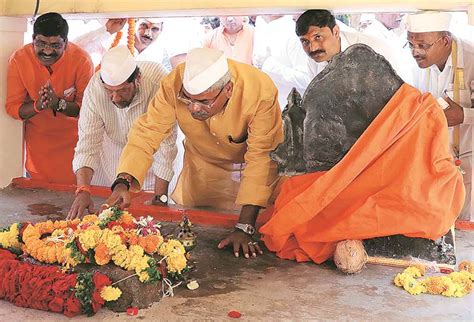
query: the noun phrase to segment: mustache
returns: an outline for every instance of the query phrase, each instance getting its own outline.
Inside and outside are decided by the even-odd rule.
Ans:
[[[122,109],[126,108],[130,105],[128,104],[130,103],[123,101],[119,102],[112,102],[117,108]]]
[[[59,54],[52,52],[54,53],[49,54],[49,55],[44,53],[40,53],[38,54],[42,57],[57,57],[58,55]]]
[[[208,113],[202,112],[194,112],[190,114],[193,116],[192,117],[200,119],[198,118],[204,118],[208,117]]]
[[[312,56],[320,54],[326,53],[326,51],[322,49],[318,50],[315,51],[311,52],[310,51],[310,56]]]

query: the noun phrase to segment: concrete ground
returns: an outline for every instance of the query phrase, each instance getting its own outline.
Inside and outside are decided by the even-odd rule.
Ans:
[[[180,321],[184,320],[209,321],[233,320],[226,315],[231,310],[239,311],[242,315],[241,320],[262,321],[288,320],[297,321],[317,320],[326,321],[398,321],[403,320],[474,321],[474,294],[461,298],[448,298],[440,296],[424,295],[413,296],[394,286],[391,280],[403,269],[368,265],[359,275],[349,276],[339,273],[332,263],[318,265],[311,263],[297,263],[276,258],[274,254],[267,252],[255,259],[235,258],[230,250],[218,250],[216,245],[227,233],[227,229],[206,227],[195,227],[198,237],[198,244],[191,256],[196,261],[197,269],[192,275],[201,285],[195,292],[182,287],[175,288],[175,296],[166,298],[146,309],[140,310],[138,316],[128,316],[124,313],[117,314],[104,308],[91,318],[83,316],[73,319],[78,320],[101,321],[118,320],[122,321],[145,320]],[[8,188],[0,191],[0,228],[19,221],[40,221],[48,219],[56,220],[65,217],[73,198],[72,194],[39,190],[27,190]],[[0,300],[0,321],[63,321],[70,320],[62,315],[17,307]],[[474,232],[456,231],[457,260],[474,260]],[[163,228],[164,233],[173,228],[170,223]]]

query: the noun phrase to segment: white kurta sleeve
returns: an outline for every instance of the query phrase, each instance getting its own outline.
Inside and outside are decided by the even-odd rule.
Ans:
[[[167,138],[162,141],[157,152],[153,155],[153,159],[152,170],[154,175],[166,181],[170,182],[173,177],[174,173],[173,168],[173,161],[175,160],[177,153],[177,147],[176,143],[177,139],[177,126],[174,126],[171,133]]]
[[[463,124],[474,124],[474,108],[463,108],[464,114],[464,119]]]
[[[99,153],[102,147],[103,138],[105,130],[105,126],[103,121],[96,111],[95,104],[100,101],[94,94],[94,89],[91,84],[95,83],[92,79],[85,90],[78,123],[78,141],[75,149],[75,153],[73,161],[73,170],[74,172],[83,167],[88,167],[95,171],[98,169],[100,162],[100,158]]]
[[[273,81],[278,85],[281,84],[296,88],[300,94],[303,94],[312,79],[310,74],[308,71],[304,71],[288,66],[284,65],[280,63],[273,57],[269,57],[265,62],[262,67],[262,71],[268,74]]]
[[[111,37],[111,34],[107,32],[106,28],[107,27],[103,26],[96,30],[91,31],[85,34],[78,37],[72,41],[74,43],[83,49],[90,54],[98,53],[102,54],[107,50],[103,47],[102,42],[105,41]]]

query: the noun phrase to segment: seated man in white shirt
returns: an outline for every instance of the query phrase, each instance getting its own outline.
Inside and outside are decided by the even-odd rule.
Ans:
[[[408,44],[412,55],[418,66],[414,68],[414,86],[424,93],[428,92],[438,98],[438,102],[444,107],[444,111],[450,131],[454,162],[459,166],[463,173],[463,179],[466,191],[465,203],[460,215],[460,219],[474,221],[472,193],[472,158],[473,136],[472,126],[474,120],[473,98],[472,93],[474,89],[474,44],[470,41],[466,41],[455,37],[450,31],[451,14],[444,12],[424,12],[408,16]]]
[[[136,62],[126,46],[119,46],[107,51],[101,63],[101,70],[92,77],[85,91],[79,119],[79,139],[76,147],[73,162],[73,169],[76,175],[77,187],[75,200],[66,218],[71,219],[82,217],[86,209],[92,214],[95,210],[91,196],[90,185],[110,186],[115,179],[116,170],[121,153],[127,141],[127,135],[136,118],[146,112],[149,102],[155,95],[159,88],[161,79],[168,73],[161,64],[150,62]],[[173,176],[173,162],[177,154],[176,141],[176,128],[171,135],[163,141],[159,149],[155,154],[152,168],[148,171],[143,190],[154,190],[155,196],[153,204],[167,204],[168,186]]]

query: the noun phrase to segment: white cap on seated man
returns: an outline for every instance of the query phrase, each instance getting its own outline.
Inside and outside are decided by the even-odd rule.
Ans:
[[[126,46],[121,45],[113,48],[106,52],[102,59],[100,71],[101,78],[105,84],[112,86],[117,86],[125,82],[133,73],[137,67],[137,63]],[[117,68],[118,65],[121,68]]]

